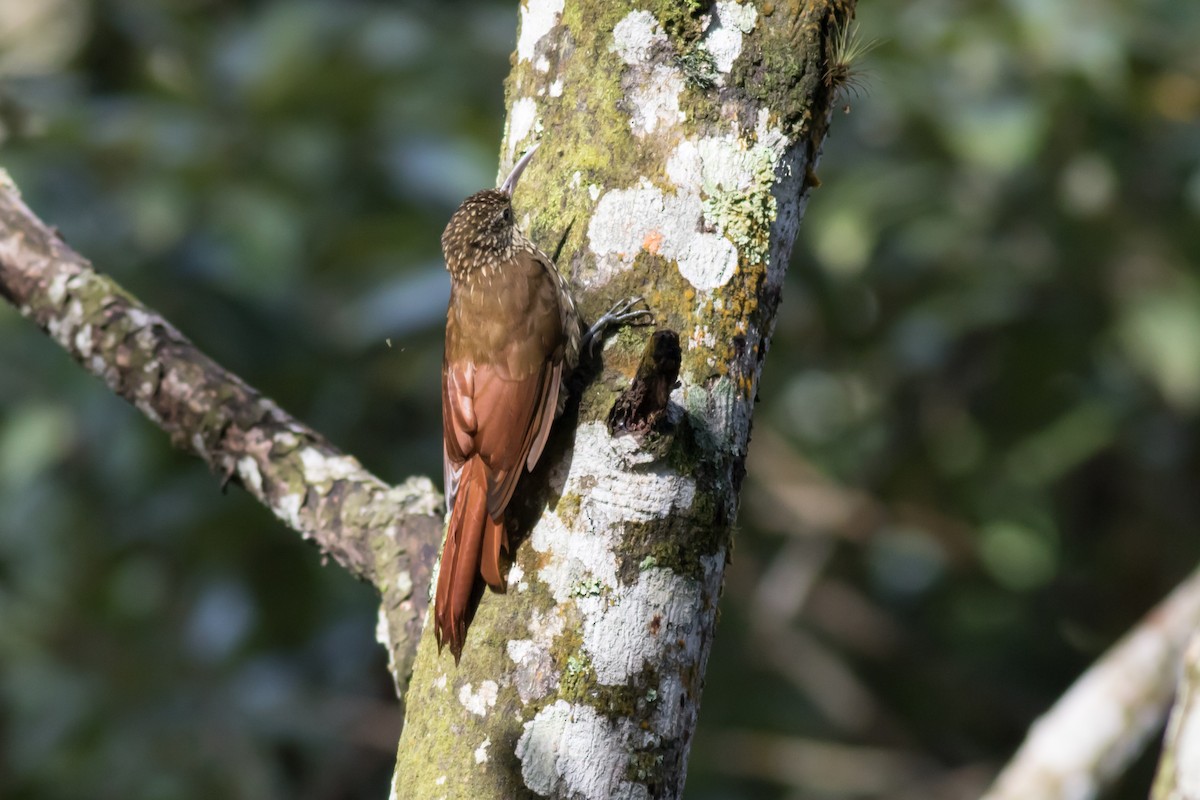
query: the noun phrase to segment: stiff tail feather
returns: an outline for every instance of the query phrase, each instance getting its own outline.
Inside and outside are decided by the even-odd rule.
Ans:
[[[449,646],[457,664],[460,659],[468,628],[476,610],[482,591],[481,579],[497,591],[504,591],[505,580],[500,568],[499,552],[502,545],[506,551],[508,544],[503,519],[495,522],[487,512],[488,479],[486,467],[477,456],[468,460],[462,471],[444,545],[435,598],[435,636],[440,651],[444,643]]]

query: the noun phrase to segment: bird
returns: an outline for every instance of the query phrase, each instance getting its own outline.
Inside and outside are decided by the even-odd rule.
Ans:
[[[445,493],[450,514],[435,592],[434,628],[439,654],[446,644],[459,664],[466,634],[485,585],[503,594],[507,579],[500,552],[511,552],[505,516],[521,474],[535,468],[566,397],[565,380],[578,365],[581,353],[610,325],[630,322],[650,313],[636,307],[640,297],[618,303],[586,332],[568,283],[546,254],[517,227],[511,199],[518,181],[537,149],[537,143],[522,156],[499,187],[473,193],[453,213],[440,240],[451,280],[442,374],[442,396]]]

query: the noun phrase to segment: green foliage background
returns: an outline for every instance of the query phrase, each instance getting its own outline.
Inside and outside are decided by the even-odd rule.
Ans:
[[[1197,416],[1200,406],[1200,5],[1176,1],[862,3],[862,37],[882,40],[863,61],[863,86],[835,122],[798,244],[763,385],[736,553],[730,571],[687,791],[690,798],[972,797],[1069,682],[1191,569],[1200,557]],[[437,235],[462,196],[494,182],[516,9],[513,3],[160,0],[0,0],[0,157],[33,208],[71,243],[217,358],[388,479],[439,474],[438,374],[445,293]],[[400,719],[374,632],[374,593],[332,567],[238,491],[221,494],[214,479],[9,309],[0,307],[0,796],[8,798],[384,798]],[[1110,796],[1145,797],[1152,755]]]

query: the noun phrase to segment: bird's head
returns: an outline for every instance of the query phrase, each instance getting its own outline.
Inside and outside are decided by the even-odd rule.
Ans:
[[[516,164],[499,188],[480,191],[467,198],[453,214],[442,236],[442,245],[448,268],[454,274],[471,271],[493,259],[507,259],[511,256],[516,229],[512,198],[518,180],[537,148],[536,144]]]

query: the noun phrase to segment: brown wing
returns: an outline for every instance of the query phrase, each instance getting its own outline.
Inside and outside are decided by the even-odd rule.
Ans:
[[[487,501],[489,514],[497,520],[510,500],[523,467],[531,470],[540,456],[553,421],[562,370],[561,362],[546,362],[538,372],[520,380],[505,379],[495,365],[457,364],[444,366],[447,377],[443,384],[443,420],[448,502],[452,504],[459,474],[464,464],[474,455],[478,455],[487,469],[488,486]]]
[[[448,508],[452,508],[457,494],[461,472],[469,453],[473,452],[473,439],[477,426],[473,405],[474,385],[474,364],[469,362],[461,363],[454,370],[445,359],[443,365],[442,395],[444,462],[444,488]]]
[[[548,260],[539,253],[521,252],[499,281],[491,274],[479,274],[475,285],[456,288],[450,312],[459,316],[448,330],[446,357],[443,366],[443,418],[447,501],[452,503],[463,464],[477,454],[487,468],[489,516],[499,520],[513,493],[522,469],[531,470],[542,452],[555,415],[562,376],[563,336],[557,288]]]

